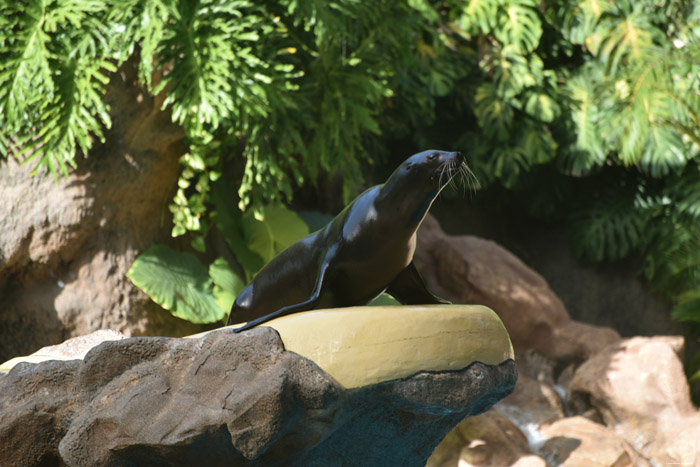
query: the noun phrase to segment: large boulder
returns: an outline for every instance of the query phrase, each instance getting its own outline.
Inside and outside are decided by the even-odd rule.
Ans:
[[[481,467],[504,466],[531,467],[546,467],[547,463],[539,456],[535,454],[526,437],[510,419],[496,410],[492,410],[464,421],[447,436],[434,451],[427,463],[426,467]]]
[[[582,417],[578,416],[560,420],[544,428],[543,433],[547,440],[538,450],[552,465],[567,467],[585,466],[590,467],[628,467],[648,465],[625,441],[611,429]]]
[[[59,343],[68,337],[86,334],[101,328],[110,328],[130,336],[149,334],[184,335],[196,332],[198,328],[163,311],[129,281],[125,274],[138,254],[153,243],[169,239],[170,227],[168,205],[173,196],[179,171],[178,159],[182,152],[183,131],[170,121],[169,113],[161,110],[162,98],[151,98],[137,83],[135,68],[129,63],[112,76],[105,97],[111,107],[112,127],[106,133],[106,142],[95,146],[68,177],[53,178],[44,174],[31,176],[32,164],[21,164],[13,158],[0,160],[0,317],[0,361],[34,351],[42,346]]]
[[[428,286],[435,293],[458,303],[476,303],[486,305],[498,313],[508,330],[517,353],[532,349],[560,362],[581,362],[605,346],[619,340],[619,334],[611,329],[594,326],[574,321],[569,316],[562,302],[550,288],[544,279],[515,256],[494,242],[471,236],[450,236],[445,234],[433,217],[427,216],[419,231],[418,242],[414,259]]]
[[[0,465],[208,465],[391,465],[422,466],[441,439],[464,418],[482,413],[513,390],[517,375],[507,334],[493,313],[482,308],[458,307],[415,308],[389,307],[385,310],[376,307],[345,310],[315,311],[285,317],[239,335],[226,328],[190,338],[138,337],[106,341],[91,349],[82,360],[49,360],[37,364],[18,362],[0,381]],[[294,335],[311,324],[327,331],[324,349]],[[385,322],[370,321],[370,328],[379,323],[385,330],[368,341],[357,337],[367,316],[385,316]],[[431,346],[439,350],[445,342],[453,349],[440,360],[428,358],[423,369],[416,371],[415,360],[432,355]],[[425,333],[405,334],[402,326],[389,326],[401,317]],[[485,340],[464,338],[469,327],[474,335],[484,331]],[[368,355],[376,354],[376,368],[367,372]],[[333,360],[320,357],[338,354],[345,368],[339,368]],[[302,355],[316,356],[322,366]],[[487,340],[494,349],[480,349]],[[364,376],[364,381],[352,376],[353,372]],[[104,339],[120,337],[106,333]]]
[[[684,340],[680,337],[663,336],[650,338],[639,337],[628,339],[605,348],[578,368],[570,384],[573,397],[582,398],[593,406],[601,416],[605,424],[619,434],[637,451],[658,465],[674,464],[693,465],[700,463],[700,414],[690,399],[689,388],[679,355],[682,351]]]

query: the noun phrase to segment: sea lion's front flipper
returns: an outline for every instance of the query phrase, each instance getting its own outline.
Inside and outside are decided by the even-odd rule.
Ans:
[[[428,291],[421,277],[412,261],[389,285],[386,291],[403,304],[449,304],[452,302],[439,298]]]
[[[234,329],[235,334],[241,332],[278,317],[298,312],[307,311],[313,309],[318,301],[321,293],[324,277],[329,265],[328,256],[327,256],[320,267],[313,293],[309,299],[299,303],[282,307],[274,312],[248,322],[244,325],[238,328]]]

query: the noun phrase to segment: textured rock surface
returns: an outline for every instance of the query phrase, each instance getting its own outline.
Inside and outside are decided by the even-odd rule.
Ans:
[[[571,467],[583,466],[592,467],[627,467],[647,465],[631,448],[624,440],[610,429],[581,417],[571,417],[556,422],[544,429],[544,434],[548,439],[539,450],[552,465]]]
[[[135,72],[128,65],[112,76],[106,97],[112,109],[113,126],[106,134],[106,143],[96,146],[69,177],[30,176],[31,164],[21,165],[12,158],[0,161],[0,314],[0,360],[30,353],[43,346],[59,343],[69,337],[86,334],[101,328],[109,328],[131,335],[149,334],[182,335],[195,333],[198,328],[176,319],[163,311],[130,283],[125,274],[138,253],[155,242],[168,239],[170,228],[168,206],[177,180],[182,132],[160,108],[161,102],[148,96],[135,82]]]
[[[430,457],[427,463],[427,467],[465,467],[469,466],[490,467],[494,466],[545,467],[546,463],[542,458],[534,454],[524,434],[504,415],[495,410],[488,412],[464,421],[443,440]]]
[[[499,402],[497,406],[498,410],[505,414],[519,426],[529,425],[538,427],[550,424],[565,417],[565,412],[563,404],[559,396],[551,386],[528,377],[520,375],[514,391],[511,395]]]
[[[494,367],[476,363],[460,371],[425,373],[352,390],[344,389],[310,361],[284,349],[276,331],[262,327],[239,335],[225,329],[197,339],[180,339],[139,337],[103,343],[89,352],[84,360],[50,361],[35,365],[22,362],[0,380],[0,465],[65,463],[75,465],[169,465],[175,458],[180,465],[423,465],[439,441],[466,416],[481,413],[511,391],[517,377],[513,360]]]
[[[581,366],[574,375],[571,385],[574,396],[586,398],[602,417],[603,421],[640,453],[660,465],[675,463],[686,465],[697,465],[700,461],[700,414],[690,401],[688,384],[678,354],[682,349],[682,337],[642,337],[627,339],[618,344],[608,346]]]
[[[69,339],[63,343],[51,346],[44,347],[33,353],[28,356],[16,357],[10,360],[0,364],[0,374],[6,373],[17,364],[23,361],[33,363],[37,363],[49,360],[62,360],[83,359],[87,352],[99,344],[106,341],[119,340],[125,337],[122,333],[110,330],[99,330],[89,334]]]
[[[516,350],[516,359],[521,376],[513,394],[499,403],[495,409],[477,418],[467,420],[438,446],[429,465],[518,465],[547,462],[552,465],[635,465],[700,464],[700,412],[692,405],[681,359],[683,340],[679,337],[634,338],[622,341],[615,331],[576,322],[570,319],[562,303],[543,279],[513,255],[492,242],[469,236],[446,236],[433,219],[427,217],[420,232],[416,261],[432,291],[460,303],[482,303],[494,309],[506,325]],[[471,426],[483,419],[478,427]]]
[[[604,346],[619,340],[619,334],[612,330],[577,322],[571,320],[562,302],[549,287],[544,279],[512,254],[493,242],[470,236],[449,236],[444,233],[435,219],[428,215],[420,228],[415,258],[416,263],[432,291],[457,303],[476,303],[486,305],[495,311],[506,325],[517,353],[526,349],[535,349],[543,354],[560,361],[583,361]]]
[[[464,422],[440,444],[428,463],[432,466],[456,466],[459,458],[463,465],[519,465],[526,460],[531,461],[529,451],[517,450],[517,440],[527,439],[528,449],[551,465],[584,466],[700,465],[700,412],[691,403],[687,384],[678,353],[682,352],[682,339],[678,337],[639,338],[623,340],[604,348],[576,369],[568,384],[555,385],[547,359],[539,359],[542,368],[537,369],[537,359],[528,358],[526,364],[518,363],[520,375],[515,391],[482,416]],[[496,411],[507,417],[511,424],[495,423],[491,419]],[[486,432],[462,429],[481,420],[490,420],[477,426]],[[556,400],[557,394],[564,396],[567,413],[563,416],[561,403]],[[567,366],[558,379],[569,379]],[[509,457],[497,457],[509,452]],[[474,459],[486,459],[481,464]],[[541,378],[547,383],[532,378]]]

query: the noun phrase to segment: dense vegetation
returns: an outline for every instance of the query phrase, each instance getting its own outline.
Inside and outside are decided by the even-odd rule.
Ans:
[[[465,151],[483,187],[498,183],[526,200],[533,216],[568,215],[575,251],[593,261],[616,260],[632,253],[645,256],[644,272],[656,289],[674,301],[674,317],[700,324],[700,120],[700,3],[686,0],[564,0],[537,2],[533,0],[375,0],[182,1],[170,0],[0,0],[0,152],[20,157],[55,174],[67,172],[111,123],[103,97],[109,75],[130,57],[138,57],[141,80],[153,94],[168,90],[165,105],[186,132],[189,152],[183,156],[179,190],[171,206],[174,222],[173,235],[193,234],[195,248],[205,249],[204,237],[214,228],[223,231],[242,267],[237,277],[225,260],[217,260],[208,271],[203,265],[183,268],[194,272],[181,283],[200,292],[207,320],[218,319],[225,313],[213,305],[212,289],[228,291],[223,307],[276,249],[291,240],[273,226],[279,216],[295,217],[278,205],[289,200],[294,189],[327,173],[342,172],[346,200],[355,195],[363,176],[362,166],[388,155],[388,141],[407,140],[416,148],[439,147]],[[233,159],[246,161],[236,193],[227,192],[220,178]],[[174,311],[177,307],[174,291],[162,291],[158,301]],[[164,257],[156,250],[149,252],[152,268]],[[192,265],[193,256],[170,260]],[[297,222],[297,236],[306,230]]]

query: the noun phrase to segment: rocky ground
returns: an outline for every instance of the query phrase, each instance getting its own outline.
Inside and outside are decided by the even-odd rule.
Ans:
[[[562,302],[551,290],[544,279],[525,265],[516,257],[496,244],[476,237],[446,235],[434,219],[428,219],[422,228],[415,260],[433,291],[458,302],[486,304],[496,311],[505,323],[515,346],[519,377],[514,393],[486,413],[466,420],[439,445],[428,462],[429,466],[536,466],[555,465],[578,466],[698,465],[700,461],[700,413],[692,403],[682,363],[683,338],[679,336],[636,337],[623,339],[612,329],[593,326],[571,320]]]

